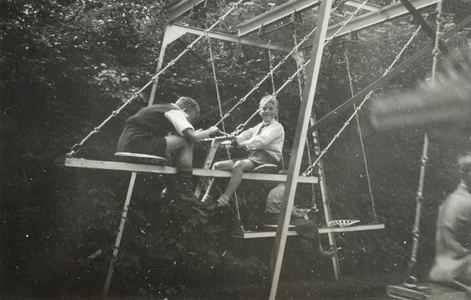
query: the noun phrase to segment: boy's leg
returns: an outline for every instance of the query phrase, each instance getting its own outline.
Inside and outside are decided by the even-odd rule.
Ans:
[[[182,136],[174,135],[170,135],[165,137],[167,143],[166,150],[166,154],[169,155],[179,149],[177,160],[177,165],[182,164],[192,164],[193,152],[193,144],[188,142],[186,138]]]
[[[234,162],[231,160],[224,160],[226,161],[222,161],[214,163],[213,168],[213,169],[218,170],[228,171],[232,171],[234,166]]]
[[[194,203],[195,204],[199,204],[199,202],[194,195],[193,191],[192,182],[192,174],[193,144],[188,142],[186,138],[181,136],[174,135],[170,135],[165,137],[167,144],[167,148],[166,150],[167,154],[177,151],[176,163],[177,167],[177,181],[178,185],[179,197],[182,200]]]
[[[229,199],[239,186],[241,184],[242,180],[243,173],[252,171],[255,167],[255,164],[251,161],[247,159],[243,159],[245,160],[240,160],[234,163],[233,165],[231,178],[225,191],[217,201],[220,206],[227,206],[229,203]]]

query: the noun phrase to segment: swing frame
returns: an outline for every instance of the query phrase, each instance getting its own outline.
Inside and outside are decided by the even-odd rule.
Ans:
[[[408,13],[401,4],[396,3],[356,18],[346,26],[335,25],[328,28],[332,0],[322,1],[319,10],[318,27],[313,38],[306,43],[312,46],[311,55],[314,59],[307,64],[307,80],[297,124],[295,137],[288,175],[273,174],[274,180],[286,181],[287,185],[285,196],[288,200],[283,206],[275,238],[275,245],[276,261],[270,293],[270,299],[275,299],[289,224],[290,214],[285,213],[292,210],[297,183],[305,182],[310,183],[320,180],[321,186],[325,183],[323,178],[298,176],[304,146],[306,139],[306,133],[311,134],[321,127],[317,121],[308,129],[308,123],[311,117],[311,112],[324,44],[327,39],[332,39],[334,35],[328,36],[332,32],[336,32],[337,36],[345,34],[371,26]],[[244,44],[267,48],[266,44],[251,39],[233,36],[212,31],[213,26],[205,31],[190,27],[172,24],[167,24],[157,67],[157,74],[145,88],[153,83],[149,104],[153,104],[155,93],[158,83],[158,76],[169,66],[162,68],[163,59],[167,45],[179,38],[186,33],[195,34],[201,37],[206,34],[211,37],[236,43],[236,53],[240,53],[240,49]],[[132,172],[131,180],[123,213],[127,210],[137,172],[146,172],[164,174],[171,174],[177,171],[173,168],[165,166],[152,166],[115,162],[97,161],[73,158],[72,154],[76,153],[74,145],[69,157],[59,160],[58,164],[63,166],[128,171]],[[195,175],[211,177],[215,176],[226,177],[231,175],[220,171],[214,171],[205,168],[194,171]],[[435,4],[439,0],[417,0],[412,2],[417,9]],[[111,278],[113,262],[112,261],[105,286],[104,296],[106,296]],[[330,233],[337,232],[354,231],[342,228],[332,228]],[[117,241],[115,260],[117,255],[117,251],[122,230],[121,225]],[[421,53],[418,57],[404,65],[403,69],[425,53]],[[383,79],[382,83],[399,72],[399,71],[387,78]],[[257,173],[249,173],[243,176],[253,176]],[[276,45],[270,44],[270,49],[275,49]],[[280,46],[279,50],[287,51],[287,49]],[[323,124],[329,122],[323,118]],[[450,31],[457,31],[457,26]],[[122,223],[126,220],[123,214]],[[191,49],[192,43],[186,49]],[[262,180],[268,180],[265,176]],[[89,137],[87,137],[78,147]],[[357,94],[357,98],[361,97]]]

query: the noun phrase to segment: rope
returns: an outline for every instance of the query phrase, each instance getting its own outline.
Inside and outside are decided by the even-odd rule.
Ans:
[[[361,128],[358,114],[355,114],[355,115],[357,126],[363,157],[368,185],[369,193],[372,205],[373,214],[375,222],[377,222],[377,218],[374,199],[373,194],[370,177],[369,170],[367,162],[367,158],[363,141]],[[349,63],[347,52],[347,49],[345,52],[345,58],[350,87],[351,95],[354,96],[354,93],[352,80]],[[355,111],[356,109],[356,105],[354,105]]]
[[[370,91],[365,97],[358,107],[356,107],[354,112],[345,123],[343,126],[328,145],[321,153],[313,164],[308,167],[306,171],[301,176],[307,176],[312,173],[313,170],[320,160],[327,152],[340,135],[349,124],[353,117],[357,114],[359,110],[361,110],[365,102],[370,98],[373,91]],[[413,34],[409,40],[404,46],[391,64],[381,77],[383,77],[390,72],[392,68],[400,58],[405,50],[406,50],[412,41],[421,29],[420,25]]]
[[[200,36],[187,46],[187,48],[179,54],[176,58],[171,61],[155,75],[152,78],[148,83],[143,86],[140,90],[135,93],[120,107],[116,110],[106,119],[97,127],[86,136],[81,142],[76,144],[72,147],[70,152],[66,154],[66,157],[71,157],[79,151],[81,146],[93,135],[98,132],[110,120],[117,115],[139,95],[159,78],[159,76],[172,66],[185,54],[191,50],[197,42],[198,42],[212,30],[240,5],[244,0],[239,0],[238,2],[232,5],[232,7],[211,26],[205,30],[203,35]]]
[[[416,207],[413,231],[413,243],[410,261],[408,265],[408,276],[404,283],[407,286],[415,287],[418,279],[414,276],[414,268],[417,262],[417,258],[420,236],[420,222],[423,200],[423,191],[425,175],[425,171],[428,158],[427,156],[429,143],[427,134],[424,134],[424,141],[421,162],[419,182],[416,198]],[[436,31],[434,44],[434,48],[432,52],[433,56],[432,69],[432,84],[435,83],[436,77],[437,61],[438,59],[441,23],[442,9],[442,2],[441,0],[437,2],[437,8]]]
[[[307,41],[315,32],[316,28],[315,28],[305,36],[298,45],[295,45],[291,51],[275,66],[273,68],[267,75],[263,78],[243,97],[227,112],[222,119],[217,122],[214,126],[218,126],[223,120],[230,116],[233,111],[240,105],[245,102],[250,95],[254,92],[259,89],[261,85],[269,78],[271,73],[278,69],[280,66],[284,64],[286,60],[290,57],[296,52],[297,52],[299,47]],[[330,39],[326,39],[326,44],[336,36],[341,29],[343,29],[352,18],[349,18],[343,25]],[[297,71],[294,75],[295,77],[300,71],[300,70],[304,69],[310,61],[309,59],[302,67],[301,69]],[[355,15],[360,10],[362,6],[364,6],[368,0],[364,0],[366,1],[355,11]],[[332,11],[336,11],[342,2],[339,2],[337,6],[332,9]],[[278,88],[278,92],[286,86],[285,83],[279,90]],[[293,76],[292,76],[290,82],[292,81]]]

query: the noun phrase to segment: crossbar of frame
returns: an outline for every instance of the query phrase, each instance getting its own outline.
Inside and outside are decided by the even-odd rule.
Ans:
[[[277,50],[286,52],[290,52],[292,48],[271,43],[270,44],[255,39],[240,37],[224,33],[213,31],[209,31],[208,36],[219,40],[231,42],[245,45],[258,47],[273,50]],[[200,29],[195,27],[179,25],[175,24],[168,24],[165,32],[167,45],[171,43],[185,34],[205,35],[205,30]]]
[[[114,161],[106,161],[92,160],[80,158],[64,158],[56,160],[56,165],[68,167],[72,167],[90,169],[95,169],[121,171],[150,173],[159,174],[176,174],[177,172],[176,168],[169,166],[140,164]],[[243,173],[243,179],[250,180],[254,180],[278,182],[285,182],[288,175],[278,174],[248,173]],[[220,178],[227,178],[231,177],[231,172],[216,170],[195,168],[193,171],[193,176]],[[318,178],[313,176],[300,176],[296,179],[301,183],[318,183]]]
[[[378,230],[386,228],[384,224],[366,224],[364,225],[358,225],[346,227],[327,227],[319,228],[319,233],[321,234],[336,233],[355,232],[359,231]],[[234,231],[231,237],[247,239],[254,238],[262,238],[275,237],[277,231],[265,231]],[[287,236],[293,236],[298,235],[295,230],[288,230]]]
[[[339,37],[350,33],[356,31],[361,30],[380,23],[391,20],[398,17],[408,14],[409,10],[403,6],[401,2],[397,2],[388,6],[384,7],[378,11],[365,14],[352,19],[338,32],[336,31],[344,25],[342,24],[337,24],[329,27],[327,31],[326,37],[327,39],[332,38],[335,33],[335,37]],[[440,0],[414,0],[409,2],[417,9],[421,9],[435,4]],[[313,38],[307,40],[303,47],[312,46],[313,42]]]
[[[206,0],[183,0],[178,3],[170,8],[166,11],[168,21],[173,21],[177,18],[181,16],[192,9],[194,7],[204,2]]]
[[[238,32],[238,36],[245,36],[260,29],[261,27],[266,26],[281,20],[290,16],[294,13],[299,13],[311,8],[318,6],[321,2],[317,0],[299,0],[297,1],[290,1],[274,8],[237,26]],[[370,4],[367,4],[362,6],[366,10],[375,12],[380,10],[382,7]],[[361,4],[359,1],[351,0],[346,2],[343,4],[355,7],[359,7]]]

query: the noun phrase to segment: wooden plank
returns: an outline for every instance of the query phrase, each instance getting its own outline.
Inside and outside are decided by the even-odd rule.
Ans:
[[[340,233],[361,231],[376,230],[384,229],[386,225],[382,224],[370,224],[366,225],[359,225],[346,227],[342,228],[338,227],[327,227],[319,228],[319,234],[336,233]],[[260,238],[275,237],[276,231],[234,231],[231,237],[247,239],[254,238]],[[287,236],[292,236],[297,235],[297,232],[293,230],[289,230],[287,233]]]
[[[417,289],[408,288],[402,285],[391,285],[387,286],[386,290],[388,295],[394,299],[411,300],[471,300],[471,294],[460,290],[438,284],[432,283],[425,284],[419,284]]]
[[[294,199],[298,182],[300,170],[306,139],[306,135],[312,110],[314,99],[325,41],[325,37],[329,21],[333,0],[324,0],[320,5],[317,23],[317,29],[314,35],[314,41],[310,57],[312,58],[306,69],[307,78],[302,96],[302,101],[300,106],[289,166],[288,176],[284,196],[285,201],[283,201],[274,245],[272,254],[275,264],[272,276],[272,282],[269,296],[269,300],[275,300],[280,276],[287,235],[291,214],[294,204]]]
[[[60,166],[81,168],[96,169],[121,171],[134,172],[154,173],[159,174],[176,174],[176,168],[169,166],[149,165],[112,161],[105,161],[91,160],[80,158],[62,158],[56,160],[56,165]],[[250,180],[254,180],[278,182],[285,182],[287,178],[287,175],[275,174],[251,173],[243,173],[243,179]],[[206,177],[210,177],[227,178],[231,176],[231,172],[207,169],[199,169],[195,168],[192,175]],[[305,183],[317,183],[319,178],[312,176],[306,177],[302,176],[298,176],[298,182]]]
[[[425,294],[423,290],[421,291],[407,288],[401,285],[390,285],[386,287],[386,289],[388,296],[393,298],[394,299],[408,300],[406,299],[414,300],[425,300],[427,299]]]

